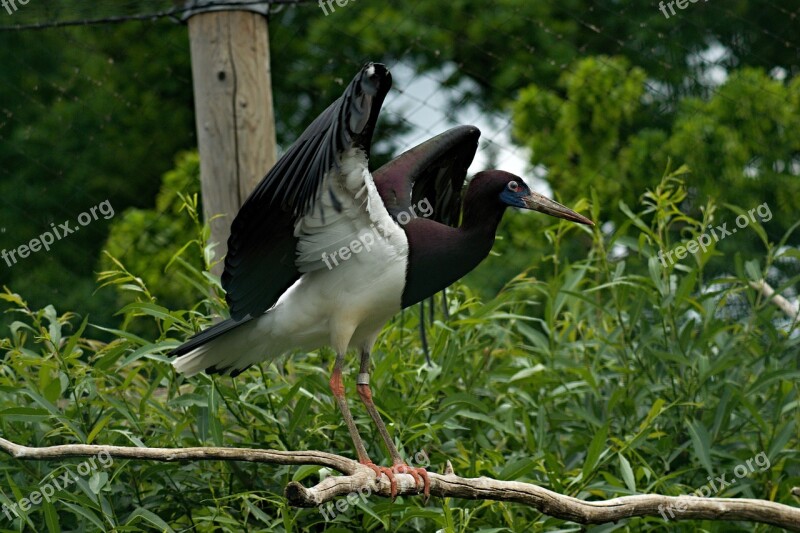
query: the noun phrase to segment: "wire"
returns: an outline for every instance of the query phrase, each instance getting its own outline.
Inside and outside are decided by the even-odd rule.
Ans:
[[[181,16],[187,13],[211,7],[222,6],[233,8],[238,7],[252,6],[265,4],[270,7],[274,5],[297,5],[311,2],[314,0],[243,0],[231,2],[213,0],[208,2],[202,2],[194,5],[175,8],[148,13],[75,20],[55,21],[42,23],[24,24],[9,26],[0,26],[0,31],[41,30],[45,29],[106,24],[116,24],[134,21],[156,20],[163,18],[170,18],[179,23],[183,22]]]

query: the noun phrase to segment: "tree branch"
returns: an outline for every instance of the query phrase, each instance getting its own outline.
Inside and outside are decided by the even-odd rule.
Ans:
[[[765,500],[652,495],[625,496],[602,501],[586,501],[563,495],[529,483],[495,480],[487,477],[465,478],[455,475],[448,460],[444,475],[429,473],[432,496],[507,501],[529,505],[550,516],[582,524],[601,524],[633,517],[647,516],[666,517],[670,520],[688,520],[699,519],[759,522],[800,532],[800,509]],[[95,445],[62,445],[38,448],[21,446],[0,437],[0,448],[20,460],[41,460],[96,456],[102,453],[117,458],[170,462],[208,460],[242,461],[286,465],[317,465],[333,469],[345,475],[327,477],[315,486],[307,488],[297,482],[291,482],[286,488],[285,494],[290,504],[299,507],[317,507],[339,497],[351,495],[376,495],[390,497],[390,483],[384,475],[376,481],[373,470],[351,459],[322,451],[304,451],[296,452],[239,448],[202,447],[188,448],[147,448]],[[399,495],[415,495],[420,492],[409,474],[396,474]]]
[[[772,302],[789,318],[794,321],[793,324],[798,320],[800,312],[797,305],[793,304],[784,297],[776,292],[766,281],[762,279],[757,282],[753,281],[750,282],[750,286],[757,290],[767,299],[772,299]]]

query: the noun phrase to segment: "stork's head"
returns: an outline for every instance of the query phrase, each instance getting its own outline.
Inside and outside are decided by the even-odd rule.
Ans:
[[[465,200],[465,209],[472,203],[492,202],[503,208],[509,206],[538,211],[559,218],[592,226],[595,225],[592,221],[561,204],[531,190],[521,178],[511,173],[500,170],[488,170],[479,173],[474,176],[470,183]]]
[[[360,145],[369,154],[372,136],[384,98],[392,86],[392,77],[387,67],[383,64],[370,62],[363,66],[361,70],[351,83],[345,93],[346,102],[343,108],[346,114],[344,118],[348,131],[356,145]]]

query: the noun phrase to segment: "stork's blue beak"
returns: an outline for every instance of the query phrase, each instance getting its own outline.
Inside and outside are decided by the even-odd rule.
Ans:
[[[525,208],[537,211],[556,217],[591,226],[595,225],[591,220],[583,216],[559,203],[552,200],[540,194],[530,191],[528,195],[522,198],[525,204]]]
[[[583,224],[593,226],[594,224],[591,220],[559,203],[531,190],[525,185],[518,185],[518,190],[505,189],[501,195],[501,200],[510,206],[537,211],[556,217]]]

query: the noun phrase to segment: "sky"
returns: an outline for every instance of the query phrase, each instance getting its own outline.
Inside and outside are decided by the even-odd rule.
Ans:
[[[454,88],[443,88],[439,80],[448,78],[453,65],[446,65],[437,73],[417,74],[408,64],[389,65],[393,79],[393,87],[386,99],[382,113],[399,115],[411,125],[410,131],[396,139],[398,145],[408,149],[452,127],[459,125],[475,125],[482,131],[478,153],[469,169],[469,175],[488,168],[489,156],[492,145],[497,151],[497,168],[513,173],[521,177],[535,190],[543,194],[551,194],[549,186],[533,169],[530,163],[530,151],[526,148],[514,145],[510,139],[511,123],[510,115],[486,115],[485,111],[473,103],[454,109],[450,107],[450,102],[460,100],[464,92],[470,89],[466,82]]]

